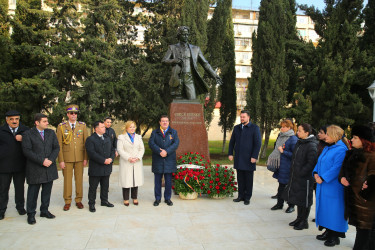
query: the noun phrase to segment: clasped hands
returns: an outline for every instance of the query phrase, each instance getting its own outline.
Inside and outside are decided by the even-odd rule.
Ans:
[[[347,187],[347,186],[351,185],[350,184],[346,178],[344,177],[342,177],[341,180],[341,184]],[[367,180],[363,183],[362,188],[362,190],[366,189],[367,187],[368,189]]]
[[[160,149],[161,153],[160,151],[160,156],[164,158],[165,157],[167,156],[167,152],[163,149]]]
[[[134,163],[138,161],[140,159],[136,157],[129,157],[128,160],[130,163]]]
[[[256,163],[257,159],[253,158],[251,158],[251,163]],[[233,155],[229,155],[228,158],[230,161],[233,161]]]

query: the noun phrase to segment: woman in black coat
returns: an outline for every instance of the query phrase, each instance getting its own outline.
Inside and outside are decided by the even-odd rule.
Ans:
[[[312,132],[312,127],[308,124],[303,124],[298,127],[297,136],[298,134],[299,139],[294,149],[292,158],[291,173],[290,179],[284,191],[284,199],[290,203],[297,205],[297,219],[288,224],[296,230],[308,229],[308,221],[307,221],[313,201],[313,186],[314,180],[312,174],[314,168],[317,160],[317,146],[318,142]]]

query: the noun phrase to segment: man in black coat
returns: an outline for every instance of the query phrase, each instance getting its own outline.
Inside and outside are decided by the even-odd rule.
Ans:
[[[238,197],[232,201],[237,202],[244,201],[244,205],[249,205],[251,196],[252,196],[254,171],[256,170],[256,163],[259,153],[261,146],[262,141],[260,131],[258,126],[250,122],[250,115],[249,111],[243,110],[240,115],[241,124],[235,126],[233,130],[229,145],[228,157],[231,162],[233,159],[233,150],[235,151],[234,160],[234,167],[237,171],[238,191]]]
[[[26,180],[28,184],[27,199],[27,210],[28,218],[27,220],[29,224],[35,224],[36,222],[35,218],[37,202],[40,187],[42,187],[41,196],[40,216],[52,219],[56,217],[48,211],[52,188],[54,180],[58,179],[58,175],[56,161],[60,148],[55,132],[51,129],[47,129],[49,123],[46,115],[39,113],[35,115],[35,127],[25,132],[22,144],[24,154],[27,158],[26,171]]]
[[[100,192],[101,206],[114,207],[108,200],[109,181],[110,175],[112,171],[112,164],[115,157],[115,149],[112,145],[111,138],[104,136],[105,132],[105,126],[103,122],[97,121],[99,122],[95,122],[93,126],[95,131],[91,136],[87,138],[85,145],[86,147],[86,151],[89,157],[89,168],[88,172],[89,178],[89,190],[88,195],[89,203],[89,209],[91,213],[96,211],[95,207],[96,191],[100,182]]]
[[[117,148],[117,139],[115,131],[113,128],[111,128],[113,122],[111,117],[106,117],[104,120],[104,124],[106,129],[105,136],[109,137],[111,139],[112,145],[115,150],[115,157],[119,156],[118,155]]]
[[[25,171],[26,159],[23,154],[22,149],[22,136],[29,128],[21,124],[20,123],[20,112],[13,110],[6,112],[5,117],[6,123],[0,127],[0,220],[3,220],[9,199],[9,190],[12,179],[14,184],[16,208],[19,214],[22,215],[26,214],[25,205],[24,193]]]

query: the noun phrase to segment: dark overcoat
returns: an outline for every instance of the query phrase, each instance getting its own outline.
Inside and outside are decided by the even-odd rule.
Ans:
[[[57,170],[56,161],[60,148],[56,135],[54,131],[50,129],[44,129],[44,141],[42,138],[38,130],[34,127],[24,133],[22,143],[23,152],[27,159],[26,170],[26,180],[28,184],[38,184],[50,182],[58,178],[58,174]],[[46,158],[53,162],[49,167],[42,166],[45,159]]]
[[[113,128],[109,127],[111,128],[106,128],[106,133],[104,135],[110,138],[112,143],[113,148],[116,150],[117,146],[117,139],[116,134]]]
[[[287,184],[290,178],[290,174],[291,164],[293,152],[294,149],[298,139],[295,135],[292,135],[285,143],[285,145],[283,149],[283,153],[280,156],[280,164],[279,168],[273,175],[273,177],[277,179],[279,183],[286,184]]]
[[[209,89],[207,83],[205,83],[203,79],[200,75],[198,69],[198,62],[205,70],[211,77],[215,78],[217,75],[203,55],[199,47],[191,44],[189,46],[192,62],[193,67],[192,68],[192,73],[196,81],[194,81],[195,88],[197,92],[197,95],[204,93],[207,93]],[[182,57],[181,53],[182,49],[180,43],[172,45],[168,45],[168,50],[162,60],[163,63],[170,65],[174,59],[177,59]]]
[[[234,168],[239,170],[252,171],[256,171],[256,163],[251,163],[251,158],[258,159],[259,152],[261,147],[262,140],[259,127],[250,122],[241,129],[242,124],[236,125],[233,130],[229,145],[228,155],[233,155],[234,150]]]
[[[160,174],[163,173],[172,173],[177,171],[176,162],[176,151],[179,145],[179,139],[177,133],[178,132],[170,127],[163,138],[163,134],[159,128],[153,131],[149,140],[148,144],[152,152],[152,172]],[[164,149],[167,153],[167,157],[160,157],[160,149]]]
[[[112,164],[114,160],[115,156],[115,149],[112,145],[111,139],[107,136],[103,136],[104,140],[95,133],[88,137],[85,144],[87,153],[89,158],[89,163],[88,176],[109,176],[112,171]],[[112,163],[107,165],[104,163],[107,158],[112,158]]]
[[[314,136],[304,139],[299,139],[294,149],[292,157],[291,170],[290,179],[285,189],[284,188],[283,198],[290,203],[298,206],[307,207],[311,206],[313,202],[313,191],[314,179],[312,173],[317,161],[317,148],[318,142]]]
[[[11,173],[25,171],[26,163],[26,158],[23,154],[22,147],[22,142],[17,141],[14,136],[9,127],[6,123],[0,127],[0,173]],[[23,135],[29,128],[25,126],[20,123],[17,131],[15,135]]]
[[[375,215],[375,187],[373,182],[375,181],[375,152],[364,152],[363,149],[354,149],[347,152],[339,176],[339,181],[343,176],[347,179],[350,185],[345,188],[345,218],[349,220],[349,224],[361,229],[372,229]],[[362,187],[365,180],[369,181],[367,191],[368,195],[364,197],[362,194]]]

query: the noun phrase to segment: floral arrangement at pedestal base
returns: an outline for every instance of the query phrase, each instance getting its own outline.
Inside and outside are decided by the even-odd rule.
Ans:
[[[178,157],[177,162],[179,166],[176,173],[173,174],[174,180],[174,186],[172,187],[181,198],[184,199],[190,195],[194,197],[193,193],[200,194],[207,194],[207,196],[216,199],[221,199],[227,197],[232,196],[237,190],[234,174],[234,170],[226,166],[222,166],[218,164],[212,166],[210,161],[205,159],[205,157],[197,152],[189,152]]]

